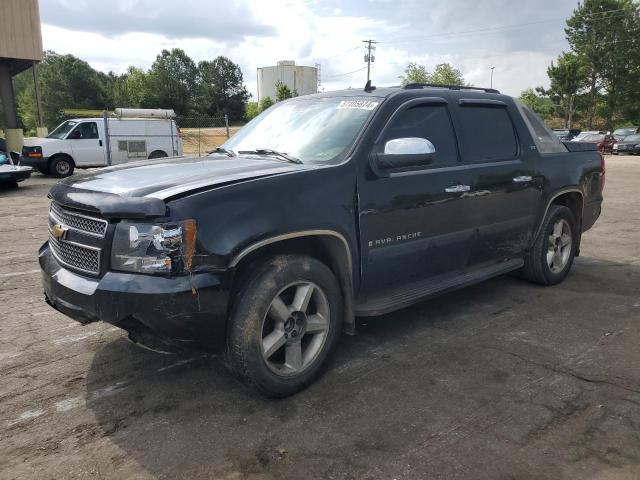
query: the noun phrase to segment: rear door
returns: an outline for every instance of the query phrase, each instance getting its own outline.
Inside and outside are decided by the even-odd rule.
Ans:
[[[460,98],[455,108],[461,139],[462,163],[467,166],[471,179],[471,189],[468,196],[472,204],[471,208],[477,235],[470,252],[469,268],[477,268],[500,261],[520,256],[528,248],[533,232],[536,210],[541,198],[541,191],[534,174],[536,153],[530,149],[524,148],[517,132],[516,120],[522,129],[524,125],[517,110],[503,101],[484,98]]]
[[[70,143],[74,160],[77,166],[102,166],[106,164],[105,158],[104,142],[96,121],[85,121],[78,124],[69,134],[67,138]]]
[[[464,195],[471,179],[460,163],[458,147],[447,101],[441,97],[413,99],[391,108],[389,119],[376,138],[371,153],[383,153],[387,141],[402,138],[417,138],[429,140],[435,148],[435,157],[431,164],[403,171],[392,172],[385,176],[378,176],[370,166],[371,156],[362,167],[358,178],[359,216],[363,280],[361,292],[366,299],[367,295],[423,279],[453,276],[465,268],[474,232],[473,217],[470,212],[471,200]]]

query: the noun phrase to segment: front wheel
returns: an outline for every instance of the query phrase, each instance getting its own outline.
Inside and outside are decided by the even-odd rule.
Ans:
[[[52,159],[48,169],[51,175],[57,178],[63,178],[72,175],[75,167],[73,160],[67,156],[57,156]]]
[[[525,264],[522,270],[523,277],[533,282],[544,285],[554,285],[563,281],[570,271],[575,255],[579,235],[575,218],[571,210],[564,206],[552,205],[545,218],[539,235],[531,251],[525,260]]]
[[[342,317],[342,297],[336,278],[328,267],[314,258],[295,255],[282,255],[272,257],[256,266],[240,287],[230,319],[228,338],[228,355],[232,368],[248,383],[267,396],[276,397],[285,397],[305,388],[320,374],[322,366],[339,337]]]

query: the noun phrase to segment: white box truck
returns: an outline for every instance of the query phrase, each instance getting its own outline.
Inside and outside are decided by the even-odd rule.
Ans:
[[[82,118],[67,120],[60,125],[45,138],[28,138],[24,140],[20,163],[37,169],[41,172],[59,178],[71,175],[75,168],[102,167],[144,159],[164,158],[183,155],[182,140],[174,119],[176,114],[171,110],[131,109],[116,109],[115,115],[98,118]]]

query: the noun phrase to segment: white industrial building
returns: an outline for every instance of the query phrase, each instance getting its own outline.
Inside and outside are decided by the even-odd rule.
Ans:
[[[257,68],[257,85],[258,101],[267,96],[276,101],[276,83],[279,81],[286,85],[292,92],[296,91],[298,96],[317,93],[318,89],[318,68],[309,66],[297,66],[294,61],[278,61],[276,66],[263,67]]]

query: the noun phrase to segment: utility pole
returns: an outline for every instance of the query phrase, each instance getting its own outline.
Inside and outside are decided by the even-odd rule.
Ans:
[[[361,41],[366,44],[367,53],[365,54],[364,59],[367,64],[367,83],[370,79],[370,69],[371,63],[375,61],[375,57],[372,53],[376,48],[374,44],[379,43],[374,40],[370,39]]]
[[[493,88],[493,78],[495,66],[491,66],[493,67],[490,67],[491,72],[490,87],[491,88]]]

